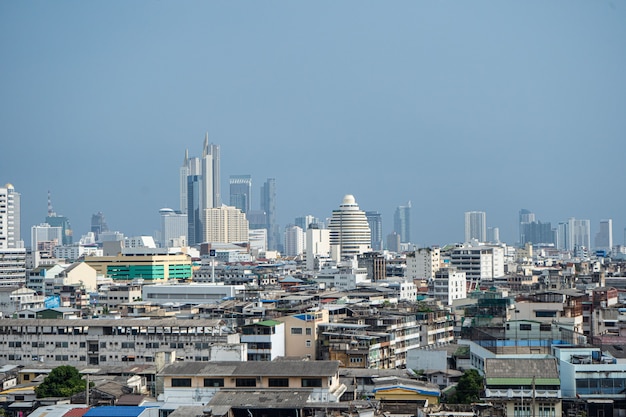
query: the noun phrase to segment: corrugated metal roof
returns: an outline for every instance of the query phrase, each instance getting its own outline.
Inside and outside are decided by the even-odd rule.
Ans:
[[[208,407],[220,406],[218,407],[228,406],[238,408],[238,407],[257,408],[298,408],[304,406],[307,402],[312,390],[295,390],[287,389],[274,391],[265,389],[261,390],[239,390],[221,390],[215,394],[209,403]]]
[[[518,358],[508,358],[504,359],[498,358],[490,358],[485,360],[485,366],[484,371],[486,379],[493,378],[528,378],[537,377],[558,379],[559,375],[557,367],[556,358],[526,358],[522,359]]]

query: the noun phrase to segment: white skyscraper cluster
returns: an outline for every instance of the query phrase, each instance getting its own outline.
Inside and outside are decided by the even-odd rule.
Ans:
[[[0,187],[0,286],[21,286],[25,284],[26,280],[26,260],[25,262],[26,253],[23,242],[21,238],[20,207],[20,195],[11,184],[7,184],[3,187]]]

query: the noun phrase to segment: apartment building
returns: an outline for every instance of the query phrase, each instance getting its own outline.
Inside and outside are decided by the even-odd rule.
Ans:
[[[159,360],[168,361],[184,361],[247,360],[246,346],[239,343],[239,335],[225,330],[223,321],[214,319],[196,319],[192,320],[172,319],[147,320],[143,319],[88,319],[74,320],[52,319],[5,319],[0,322],[0,366],[18,361],[24,364],[35,362],[42,362],[52,367],[63,365],[81,366],[92,365],[115,366],[126,366],[130,363],[139,364],[153,364]]]

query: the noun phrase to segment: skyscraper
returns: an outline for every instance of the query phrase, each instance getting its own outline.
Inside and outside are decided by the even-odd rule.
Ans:
[[[337,210],[333,210],[328,228],[330,229],[330,241],[333,258],[339,260],[361,254],[371,249],[371,232],[364,212],[360,210],[353,195],[346,195],[343,199],[342,203]]]
[[[93,232],[95,240],[98,241],[99,237],[101,233],[109,231],[108,226],[106,222],[104,214],[101,212],[92,215],[91,222],[91,232]]]
[[[24,286],[26,281],[26,251],[21,237],[20,206],[20,195],[11,184],[7,184],[0,189],[0,286]]]
[[[44,222],[53,227],[61,227],[63,239],[59,244],[66,245],[71,245],[73,241],[73,232],[68,218],[62,215],[58,215],[52,208],[51,197],[50,192],[48,192],[48,214]]]
[[[371,236],[371,248],[374,250],[379,251],[383,250],[383,238],[382,219],[382,215],[377,211],[366,211],[366,217],[370,228]]]
[[[611,251],[613,246],[612,223],[612,219],[606,219],[600,221],[599,230],[595,237],[595,249],[602,250]]]
[[[186,149],[184,160],[179,172],[180,178],[180,199],[181,213],[188,215],[188,231],[187,236],[188,244],[193,245],[201,243],[205,240],[203,222],[205,210],[221,206],[220,179],[220,149],[218,145],[208,143],[208,132],[205,136],[201,158],[190,158]]]
[[[280,238],[277,224],[276,223],[276,209],[275,205],[276,195],[276,182],[274,178],[268,178],[261,188],[261,210],[266,213],[266,228],[268,232],[268,250],[279,250]]]
[[[252,189],[252,181],[250,175],[231,175],[229,179],[230,205],[239,209],[245,214],[250,213]]]
[[[411,239],[410,232],[411,224],[410,220],[411,202],[409,201],[406,206],[398,206],[394,214],[394,230],[399,236],[400,234],[401,243],[410,243]]]
[[[244,213],[235,207],[225,206],[220,207],[205,209],[203,222],[204,226],[204,241],[214,243],[231,243],[248,242],[249,236],[249,229],[248,222]]]
[[[481,211],[471,211],[469,212],[465,212],[465,242],[469,242],[475,239],[480,242],[486,242],[487,238],[486,233],[487,228],[486,223],[486,213]]]
[[[19,248],[23,248],[23,243],[21,239],[20,204],[20,194],[16,192],[12,184],[6,184],[4,187],[0,187],[0,207],[4,209],[0,211],[0,249]]]
[[[187,239],[188,227],[187,214],[184,214],[179,211],[175,211],[169,208],[164,208],[159,210],[159,213],[161,217],[161,247],[179,247],[187,245]]]
[[[220,181],[220,150],[219,145],[210,144],[208,140],[208,132],[205,137],[205,138],[201,161],[202,161],[202,209],[215,208],[219,207],[221,204]]]
[[[590,250],[590,220],[584,219],[580,219],[570,218],[568,221],[569,236],[569,240],[567,249],[571,251],[576,251],[583,248]]]
[[[285,256],[289,256],[291,257],[298,256],[304,253],[306,237],[305,233],[301,227],[295,225],[291,225],[286,227],[284,234],[284,238],[285,242],[284,247]]]

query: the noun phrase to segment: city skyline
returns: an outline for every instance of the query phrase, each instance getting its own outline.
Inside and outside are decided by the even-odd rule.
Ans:
[[[110,228],[131,236],[154,233],[159,227],[161,208],[180,209],[177,172],[185,149],[197,149],[206,131],[211,142],[221,145],[221,190],[227,190],[229,175],[249,174],[254,181],[253,206],[259,201],[258,186],[271,177],[276,179],[276,222],[282,229],[296,217],[309,214],[326,219],[344,195],[354,194],[362,210],[381,212],[385,237],[393,230],[393,213],[398,204],[412,200],[411,239],[418,247],[462,241],[464,211],[486,211],[490,227],[499,227],[501,241],[515,243],[519,234],[517,216],[521,208],[531,209],[541,221],[556,225],[570,218],[590,219],[592,240],[602,219],[613,219],[614,244],[621,244],[626,221],[622,212],[626,197],[617,191],[608,198],[595,190],[618,188],[626,173],[621,158],[626,152],[626,79],[626,8],[620,4],[555,2],[548,4],[495,4],[483,1],[454,4],[400,2],[394,5],[353,3],[314,5],[282,3],[237,7],[227,4],[192,2],[185,5],[140,2],[133,6],[93,2],[82,5],[63,1],[52,4],[1,3],[0,8],[0,50],[3,54],[0,137],[0,182],[13,184],[22,197],[22,235],[28,238],[30,227],[45,221],[47,190],[51,190],[57,211],[70,219],[75,241],[90,229],[91,216],[102,211]],[[489,181],[490,187],[478,187],[477,179]]]

